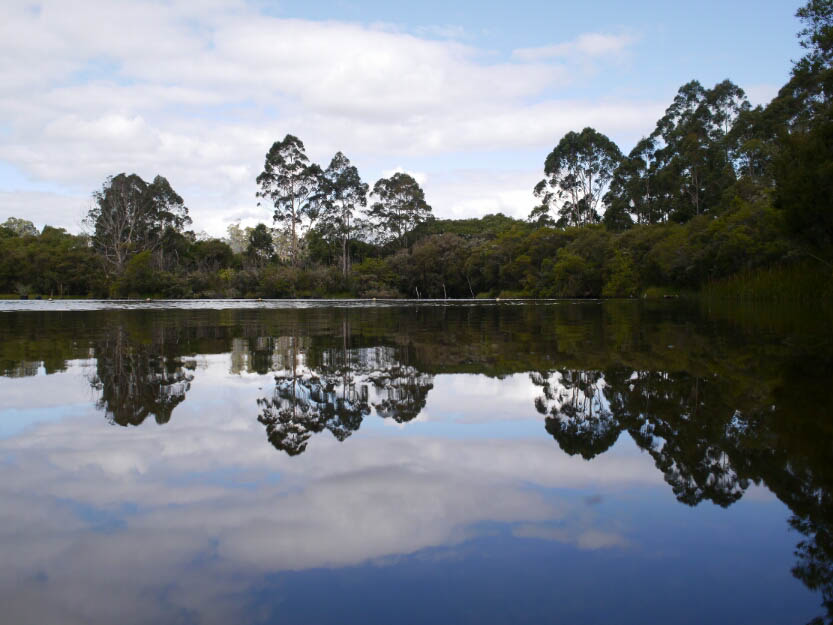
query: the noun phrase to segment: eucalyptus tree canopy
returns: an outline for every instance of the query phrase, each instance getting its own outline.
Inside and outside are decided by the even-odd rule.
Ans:
[[[283,140],[274,143],[265,157],[264,171],[255,179],[260,188],[256,195],[271,201],[274,207],[273,221],[282,223],[289,232],[291,239],[291,248],[290,257],[293,264],[297,264],[298,250],[298,232],[305,218],[313,222],[317,216],[319,196],[323,171],[318,165],[310,162],[306,155],[303,142],[295,136],[287,134]]]
[[[598,211],[603,195],[622,156],[618,147],[606,136],[587,126],[581,133],[571,132],[566,134],[545,160],[545,178],[535,186],[534,193],[542,203],[532,211],[529,219],[542,225],[548,225],[554,222],[550,212],[554,209],[559,213],[558,225],[563,227],[580,225],[599,221]]]
[[[417,181],[412,177],[405,173],[398,172],[389,178],[382,178],[375,183],[372,193],[378,200],[371,207],[368,212],[369,217],[382,229],[382,239],[388,242],[402,241],[402,246],[407,248],[407,233],[414,229],[417,225],[432,218],[431,207],[425,200],[424,193]]]
[[[796,13],[806,27],[799,33],[800,43],[809,52],[793,66],[792,77],[769,107],[786,122],[787,131],[779,132],[776,155],[773,161],[776,186],[775,205],[784,212],[788,227],[802,239],[822,249],[829,248],[833,243],[833,0],[811,0]]]
[[[800,45],[808,52],[794,64],[790,81],[782,88],[773,104],[781,108],[791,127],[804,129],[818,119],[830,117],[830,107],[833,100],[833,0],[811,0],[797,11],[796,15],[802,22],[804,27],[798,34]]]
[[[107,178],[100,190],[93,194],[94,204],[88,213],[85,221],[93,231],[92,241],[95,251],[102,257],[109,272],[119,275],[123,273],[126,263],[133,255],[145,251],[154,251],[162,245],[164,233],[168,230],[181,231],[183,227],[191,222],[182,199],[163,176],[156,176],[150,185],[137,175],[121,173]]]
[[[342,272],[345,279],[349,272],[349,242],[356,228],[355,213],[358,208],[367,206],[368,185],[362,182],[358,170],[340,150],[333,158],[322,176],[320,200],[320,224],[319,228],[326,239],[340,242],[342,250]]]
[[[636,216],[637,223],[655,223],[663,220],[664,215],[659,202],[657,178],[657,164],[654,139],[642,138],[626,158],[624,157],[614,172],[608,191],[604,198],[607,208],[603,219],[609,230],[620,231],[630,226],[632,214]]]
[[[656,148],[653,155],[656,159],[654,188],[665,211],[678,221],[683,221],[695,215],[710,211],[719,203],[722,193],[736,178],[735,166],[740,167],[739,152],[732,129],[738,116],[750,108],[743,89],[726,80],[707,90],[697,81],[691,81],[681,87],[651,136]]]
[[[37,236],[40,234],[38,230],[31,221],[20,218],[13,217],[9,217],[4,223],[0,224],[0,228],[5,228],[16,236]]]
[[[246,252],[250,259],[258,266],[264,266],[271,258],[275,252],[271,229],[261,222],[255,228],[249,229],[248,242]]]

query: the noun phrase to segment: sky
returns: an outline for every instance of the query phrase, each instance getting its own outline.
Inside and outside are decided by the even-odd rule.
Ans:
[[[497,212],[524,219],[535,203],[531,188],[543,177],[543,160],[566,132],[590,126],[612,138],[625,153],[652,130],[680,86],[695,78],[708,87],[727,78],[744,88],[752,104],[765,104],[788,78],[792,61],[800,57],[795,10],[805,2],[778,0],[702,1],[698,3],[595,1],[438,2],[402,3],[367,1],[166,0],[42,2],[4,0],[0,5],[0,223],[10,215],[79,232],[95,191],[111,176],[123,172],[166,177],[190,210],[194,230],[221,237],[229,224],[271,223],[271,208],[258,205],[256,179],[270,145],[290,133],[303,140],[309,158],[325,168],[336,151],[343,151],[369,184],[396,171],[407,171],[420,182],[437,218],[466,218]]]

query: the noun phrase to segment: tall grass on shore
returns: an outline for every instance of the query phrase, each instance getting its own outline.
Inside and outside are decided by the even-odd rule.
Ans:
[[[786,302],[808,302],[821,300],[827,303],[833,302],[833,267],[814,260],[807,260],[796,263],[743,271],[725,279],[707,282],[701,289],[701,295],[708,298],[753,301]]]

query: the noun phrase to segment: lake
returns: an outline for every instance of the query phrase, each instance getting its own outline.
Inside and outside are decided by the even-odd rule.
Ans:
[[[5,302],[0,304],[0,597],[7,623],[735,623],[824,623],[833,617],[833,329],[824,311],[680,301],[416,302]]]

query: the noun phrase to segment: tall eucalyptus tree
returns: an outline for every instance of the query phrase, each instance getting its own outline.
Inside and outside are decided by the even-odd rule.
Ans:
[[[100,190],[93,194],[94,203],[84,221],[93,230],[92,241],[94,250],[103,260],[108,273],[121,275],[129,259],[137,253],[156,250],[162,245],[164,233],[170,229],[178,231],[191,221],[182,199],[163,176],[156,176],[150,184],[137,175],[120,173],[107,179]]]
[[[290,234],[290,258],[293,265],[298,263],[298,232],[305,218],[313,221],[317,215],[319,197],[323,172],[317,164],[311,163],[306,155],[303,141],[288,133],[283,140],[274,143],[265,157],[264,169],[258,176],[256,180],[260,188],[256,195],[260,198],[269,199],[274,206],[273,221],[283,224]]]
[[[555,224],[564,227],[596,222],[600,219],[598,212],[606,189],[622,157],[620,150],[608,137],[587,126],[580,133],[568,132],[545,159],[545,177],[534,187],[534,193],[542,203],[531,212],[529,220],[544,225]],[[559,218],[555,223],[551,215],[552,210],[558,210]]]
[[[713,210],[720,201],[722,192],[737,179],[735,169],[739,164],[738,148],[734,145],[735,136],[731,131],[738,116],[750,108],[742,89],[727,80],[707,90],[697,81],[691,81],[681,87],[651,136],[656,148],[654,156],[657,160],[657,183],[654,188],[663,196],[662,201],[667,207],[666,211],[679,221],[684,221],[696,215]]]
[[[392,242],[401,241],[403,247],[407,247],[407,233],[419,224],[432,218],[432,209],[425,199],[424,192],[417,181],[409,174],[398,172],[387,178],[382,178],[375,183],[372,193],[378,200],[369,208],[368,215],[380,228],[382,237],[385,242]]]
[[[342,273],[344,278],[348,278],[350,266],[350,241],[356,229],[356,210],[367,205],[368,184],[362,182],[358,170],[340,150],[333,158],[322,176],[320,199],[320,228],[325,237],[340,241],[342,256]]]

